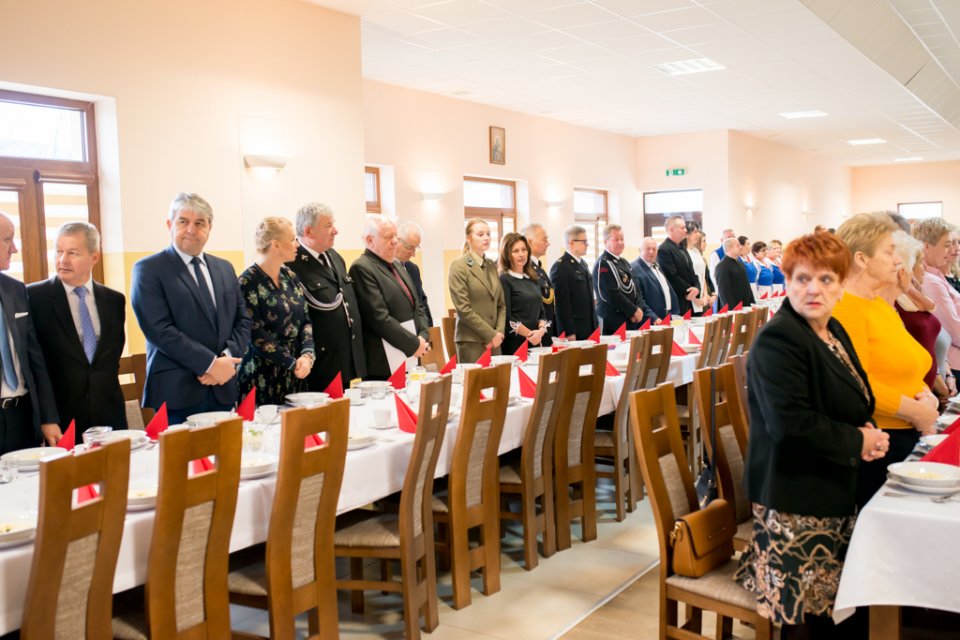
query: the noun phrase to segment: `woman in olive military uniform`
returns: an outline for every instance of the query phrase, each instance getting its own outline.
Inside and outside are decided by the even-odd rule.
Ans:
[[[466,223],[463,255],[451,264],[448,277],[448,284],[452,301],[457,313],[455,336],[457,362],[474,363],[489,345],[493,354],[499,354],[504,337],[505,315],[505,299],[495,263],[484,255],[490,244],[490,230],[486,222],[478,218],[473,218]]]

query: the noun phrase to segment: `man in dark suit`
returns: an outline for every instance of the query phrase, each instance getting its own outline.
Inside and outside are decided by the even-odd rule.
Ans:
[[[540,224],[534,223],[524,228],[521,233],[525,236],[530,247],[530,261],[537,274],[541,293],[541,301],[544,307],[546,323],[546,332],[541,340],[541,346],[551,346],[553,337],[557,335],[556,326],[556,299],[554,286],[541,261],[546,254],[549,244],[547,232]]]
[[[666,317],[679,313],[679,303],[676,295],[663,274],[657,261],[658,246],[653,238],[645,237],[641,244],[641,255],[630,264],[636,282],[640,289],[647,304],[655,316],[654,323]]]
[[[398,244],[396,250],[396,258],[407,272],[413,284],[414,289],[413,293],[422,308],[428,327],[434,326],[426,295],[423,289],[420,267],[412,259],[420,247],[422,234],[420,229],[413,222],[401,222],[397,227],[397,234]]]
[[[313,391],[324,391],[339,372],[343,386],[347,387],[352,379],[366,377],[362,337],[362,325],[352,279],[347,273],[344,259],[333,249],[334,239],[337,234],[333,212],[325,204],[309,203],[298,210],[296,217],[296,231],[300,246],[295,260],[287,265],[296,273],[304,287],[310,309],[309,313],[315,341],[316,360],[308,380],[308,387]]]
[[[137,262],[133,267],[131,293],[132,306],[147,342],[147,368],[143,405],[157,409],[166,401],[169,421],[175,423],[183,422],[189,414],[233,409],[237,401],[236,368],[248,347],[252,323],[243,300],[234,268],[230,262],[203,252],[212,227],[213,213],[209,204],[197,194],[179,193],[171,204],[167,225],[171,235],[171,245],[164,250]]]
[[[119,429],[127,428],[124,397],[119,382],[119,361],[124,347],[125,295],[92,280],[92,269],[100,258],[100,234],[94,225],[84,222],[65,224],[60,228],[56,242],[56,276],[27,286],[31,312],[52,384],[58,413],[66,424],[75,419],[75,432],[78,440],[81,433],[91,426],[104,425]]]
[[[582,226],[574,225],[565,230],[564,237],[567,250],[553,265],[550,272],[550,278],[555,286],[557,310],[557,335],[566,334],[567,338],[580,340],[588,338],[598,326],[593,294],[590,271],[583,258],[587,249],[586,231]]]
[[[54,397],[42,352],[37,340],[30,312],[26,288],[22,283],[4,274],[0,274],[0,455],[13,451],[37,446],[42,442],[48,445],[55,445],[61,435]],[[11,220],[0,214],[0,271],[8,271],[12,255],[17,252],[15,241],[15,228]]]
[[[428,351],[428,325],[420,305],[415,296],[412,282],[396,258],[397,244],[396,227],[393,222],[379,216],[369,216],[361,236],[367,249],[352,265],[349,272],[354,282],[358,297],[360,313],[363,320],[363,336],[368,378],[386,380],[406,358],[418,358]]]
[[[726,256],[718,263],[716,270],[716,284],[718,296],[718,303],[721,308],[726,305],[731,310],[739,303],[748,306],[753,304],[755,300],[744,265],[739,259],[741,248],[738,238],[733,237],[724,240],[723,247]]]
[[[627,330],[636,330],[647,318],[652,322],[655,318],[653,312],[646,303],[634,279],[629,263],[621,256],[625,245],[622,227],[616,223],[604,226],[603,234],[605,250],[598,259],[593,269],[592,280],[597,301],[597,312],[604,335],[611,335],[625,324]]]
[[[680,306],[679,311],[681,315],[692,309],[691,301],[698,297],[700,284],[689,255],[685,248],[681,244],[687,236],[686,224],[682,216],[671,216],[665,223],[667,238],[660,244],[657,259],[659,265],[675,293]]]

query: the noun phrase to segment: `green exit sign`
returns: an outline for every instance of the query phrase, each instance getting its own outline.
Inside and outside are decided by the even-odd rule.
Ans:
[[[685,168],[674,168],[672,169],[666,169],[666,177],[675,176],[685,176]]]

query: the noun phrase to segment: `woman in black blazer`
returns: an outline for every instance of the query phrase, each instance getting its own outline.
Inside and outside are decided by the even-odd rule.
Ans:
[[[855,520],[858,463],[884,457],[890,437],[870,423],[875,401],[865,374],[844,328],[830,314],[843,294],[843,281],[849,271],[850,259],[847,249],[833,234],[816,234],[801,237],[788,244],[783,261],[788,299],[755,339],[748,360],[750,435],[745,478],[753,508],[753,538],[741,561],[736,580],[757,595],[760,613],[785,627],[783,638],[840,638],[830,619],[843,562]]]

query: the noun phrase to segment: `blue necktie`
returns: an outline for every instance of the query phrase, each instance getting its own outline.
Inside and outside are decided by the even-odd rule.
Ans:
[[[199,257],[195,256],[191,261],[200,291],[201,296],[209,313],[211,318],[216,319],[216,309],[210,289],[200,267],[202,263]]]
[[[81,341],[88,361],[92,363],[96,350],[98,342],[90,313],[85,301],[88,290],[83,286],[74,288],[74,292],[79,298],[79,313],[81,324]]]
[[[18,389],[19,384],[10,344],[10,337],[6,325],[6,319],[1,305],[0,308],[0,357],[2,357],[3,382],[12,390]]]

